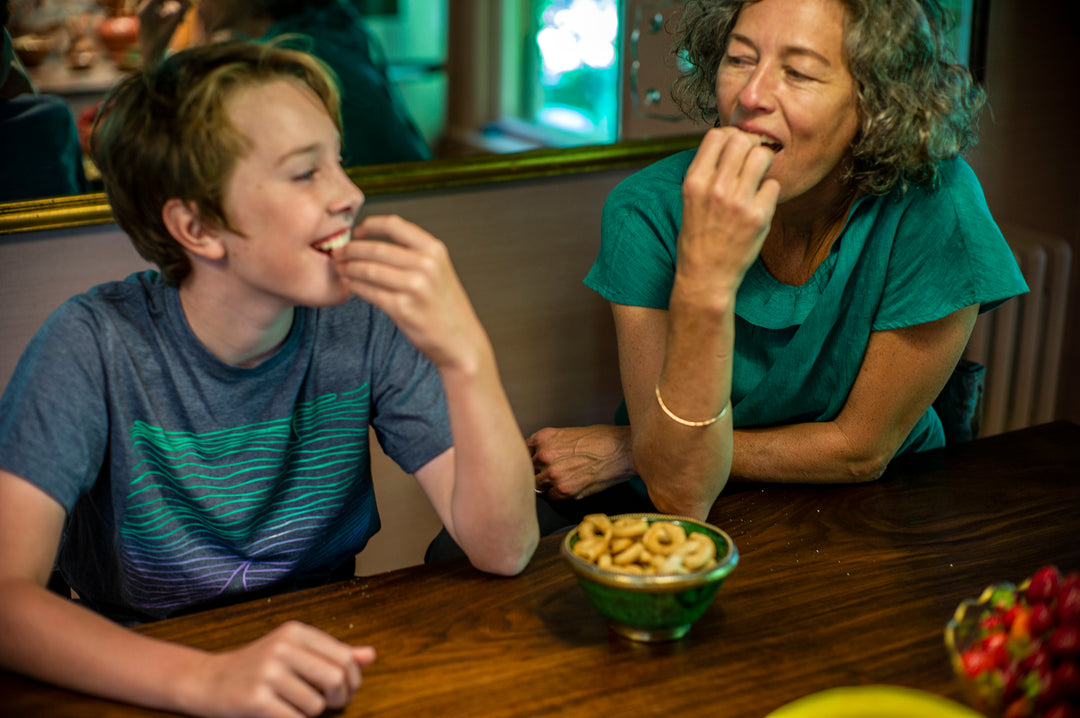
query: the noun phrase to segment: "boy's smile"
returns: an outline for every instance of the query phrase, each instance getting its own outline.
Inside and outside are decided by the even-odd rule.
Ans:
[[[317,250],[329,254],[335,249],[343,248],[351,239],[351,234],[350,229],[345,229],[337,233],[326,239],[320,240],[311,245]]]

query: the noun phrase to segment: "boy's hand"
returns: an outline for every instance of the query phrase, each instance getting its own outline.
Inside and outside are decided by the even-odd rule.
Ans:
[[[317,716],[329,709],[340,709],[348,704],[361,684],[361,669],[375,661],[375,651],[371,647],[350,646],[309,625],[290,620],[259,640],[234,651],[212,655],[204,665],[205,675],[199,676],[201,704],[193,706],[193,713],[210,716],[255,716],[278,717]]]
[[[440,369],[465,368],[475,362],[477,349],[486,339],[472,306],[453,268],[446,246],[428,232],[398,216],[369,216],[354,230],[354,241],[334,252],[338,272],[353,293],[383,310],[416,347]],[[362,241],[369,239],[387,239],[391,241]]]

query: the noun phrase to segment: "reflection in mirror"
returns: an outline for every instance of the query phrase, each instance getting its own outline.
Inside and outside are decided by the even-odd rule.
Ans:
[[[647,129],[632,121],[656,112],[620,111],[627,99],[625,59],[633,54],[636,67],[664,66],[664,58],[644,59],[637,57],[639,36],[659,55],[670,45],[655,18],[681,2],[643,2],[637,0],[339,0],[362,12],[387,74],[438,165],[434,174],[415,167],[406,174],[431,178],[449,169],[448,159],[467,157],[470,163],[497,155],[551,148],[601,145],[620,139],[691,133],[695,128],[674,126],[666,119]],[[111,22],[103,37],[106,20],[131,19],[136,0],[9,0],[15,13],[10,26],[27,48],[44,37],[37,56],[26,55],[35,65],[27,70],[40,91],[62,96],[84,129],[91,109],[122,74],[139,62],[128,23]],[[169,41],[173,49],[195,40],[201,30],[186,14]],[[95,204],[90,194],[68,204],[85,207]],[[239,0],[201,0],[203,5],[234,2]],[[106,50],[106,38],[117,50]],[[545,154],[551,162],[558,154]]]
[[[344,0],[362,13],[385,58],[388,75],[436,161],[465,156],[473,158],[545,148],[603,144],[631,139],[702,133],[704,129],[687,122],[672,105],[668,90],[675,70],[670,56],[671,32],[683,0]],[[15,36],[16,48],[39,92],[61,95],[77,119],[133,64],[130,22],[113,22],[102,37],[102,23],[110,13],[132,12],[137,0],[5,0],[14,13],[9,26]],[[988,0],[944,0],[945,7],[959,20],[953,37],[961,58],[970,57],[972,73],[982,80]],[[188,23],[177,28],[174,44],[183,44],[199,31]],[[410,171],[408,176],[425,176],[431,181],[448,167],[441,163],[437,172]],[[94,200],[84,196],[75,206],[94,205]],[[241,4],[240,0],[200,0]]]

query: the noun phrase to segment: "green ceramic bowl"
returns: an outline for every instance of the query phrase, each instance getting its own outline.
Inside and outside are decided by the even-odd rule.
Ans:
[[[643,576],[625,574],[603,569],[573,553],[573,546],[578,541],[577,530],[570,530],[562,544],[562,554],[570,565],[582,587],[597,610],[608,619],[611,627],[616,633],[636,641],[672,641],[683,637],[709,606],[726,578],[738,562],[738,552],[730,536],[715,526],[689,518],[658,514],[625,514],[609,517],[614,521],[623,517],[642,517],[649,522],[666,521],[681,525],[687,533],[704,533],[715,543],[717,565],[710,569],[684,574]]]

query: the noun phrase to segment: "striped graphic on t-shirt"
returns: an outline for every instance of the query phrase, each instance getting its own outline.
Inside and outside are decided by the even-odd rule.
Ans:
[[[134,606],[162,609],[184,606],[229,592],[250,591],[282,579],[303,560],[309,563],[319,556],[334,553],[326,544],[326,525],[335,524],[334,536],[350,538],[366,530],[368,512],[346,504],[373,501],[370,490],[357,495],[357,479],[364,475],[368,446],[369,391],[367,384],[353,393],[324,395],[307,404],[298,404],[291,417],[208,433],[175,432],[137,421],[131,430],[131,440],[138,459],[120,522],[120,555]]]

